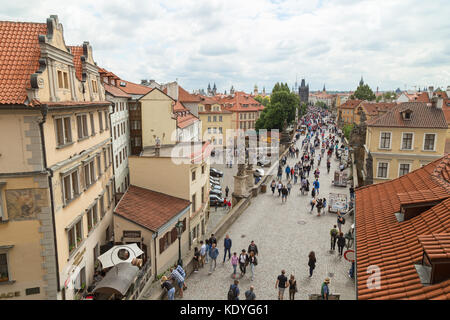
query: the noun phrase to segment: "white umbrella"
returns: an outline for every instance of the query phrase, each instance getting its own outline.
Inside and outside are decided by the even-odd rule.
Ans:
[[[126,262],[131,263],[134,258],[136,258],[144,253],[137,245],[136,242],[132,244],[118,245],[113,247],[109,250],[103,254],[98,257],[101,263],[103,268],[108,268],[117,265],[117,264]]]

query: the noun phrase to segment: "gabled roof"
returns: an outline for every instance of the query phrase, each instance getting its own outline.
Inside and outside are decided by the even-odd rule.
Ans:
[[[0,104],[24,104],[27,98],[27,94],[26,89],[31,88],[30,77],[34,73],[39,69],[40,48],[38,36],[47,34],[47,25],[44,23],[30,23],[18,22],[0,21]]]
[[[191,94],[186,91],[185,89],[178,85],[178,100],[182,102],[187,102],[187,103],[191,102],[192,103],[196,103],[200,102],[200,98],[196,95]]]
[[[366,122],[368,126],[387,127],[399,127],[422,128],[436,128],[443,129],[448,127],[443,110],[435,107],[428,106],[427,104],[418,102],[404,102],[392,108],[385,114]],[[412,111],[411,120],[404,120],[401,113],[409,109]]]
[[[178,100],[175,104],[173,108],[173,111],[177,118],[177,127],[181,128],[182,129],[187,127],[194,123],[195,122],[200,120],[196,117]]]
[[[210,98],[216,100],[220,104],[230,111],[235,112],[249,112],[262,111],[265,107],[251,96],[251,95],[241,91],[237,91],[232,95],[218,95]],[[249,105],[245,108],[244,105]]]
[[[190,205],[189,201],[132,185],[131,184],[123,196],[114,211],[115,214],[144,227],[152,231],[156,231],[184,210],[186,210]]]
[[[394,103],[389,103],[383,102],[375,103],[364,101],[361,104],[361,106],[365,108],[369,115],[378,115],[379,112],[384,112],[391,109],[392,108],[398,104]]]
[[[419,237],[423,235],[450,233],[450,154],[396,179],[382,183],[356,188],[355,222],[356,238],[356,254],[358,299],[450,299],[450,279],[433,285],[426,286],[422,284],[414,265],[422,259],[423,249],[419,242]],[[422,202],[431,193],[431,199],[441,198],[440,202],[421,214],[400,223],[394,215],[400,211],[401,205],[407,203],[409,196],[411,204]],[[367,272],[369,266],[377,266],[380,270],[381,281],[379,289],[367,287],[367,281],[371,274]]]

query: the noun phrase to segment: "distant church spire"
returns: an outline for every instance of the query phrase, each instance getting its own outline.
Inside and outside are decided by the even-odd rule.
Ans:
[[[325,83],[323,87],[323,92],[326,92]]]

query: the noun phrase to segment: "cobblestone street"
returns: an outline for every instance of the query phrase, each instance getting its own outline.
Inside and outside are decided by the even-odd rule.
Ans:
[[[330,240],[329,231],[336,222],[336,214],[328,212],[328,206],[325,215],[317,216],[316,210],[310,215],[309,210],[310,194],[302,196],[299,191],[300,184],[294,185],[286,203],[282,203],[276,190],[273,196],[268,182],[267,193],[258,195],[247,209],[235,222],[228,231],[233,243],[231,251],[239,254],[242,249],[247,249],[251,240],[255,241],[259,249],[258,264],[255,269],[255,281],[250,281],[251,274],[249,266],[246,275],[241,279],[239,286],[241,291],[240,300],[245,299],[244,292],[253,284],[257,299],[277,299],[276,279],[282,269],[286,270],[287,278],[293,273],[297,279],[298,291],[296,299],[308,299],[309,294],[320,293],[321,284],[326,277],[331,278],[330,289],[332,294],[341,294],[341,299],[355,299],[355,292],[354,281],[348,277],[348,271],[351,265],[346,259],[338,257],[337,251],[330,254]],[[209,264],[197,273],[193,273],[186,281],[188,287],[183,299],[204,300],[218,299],[222,300],[226,299],[228,289],[233,280],[231,276],[233,269],[228,258],[223,265],[223,238],[218,239],[219,256],[216,270],[212,275],[208,275]],[[330,175],[326,169],[326,160],[322,161],[320,168],[320,197],[328,197],[330,192],[346,193],[349,198],[348,188],[341,188],[332,186],[333,175],[338,166],[338,162],[333,155]],[[315,251],[317,260],[313,276],[309,279],[308,255],[311,250]],[[346,216],[347,220],[341,231],[347,232],[353,222],[353,218]],[[288,164],[292,166],[299,159],[293,158],[288,158]],[[284,298],[288,300],[289,296],[287,289]],[[283,170],[283,183],[287,182]],[[313,181],[312,169],[309,181]],[[271,173],[276,175],[277,167]],[[300,140],[297,146],[301,147]]]

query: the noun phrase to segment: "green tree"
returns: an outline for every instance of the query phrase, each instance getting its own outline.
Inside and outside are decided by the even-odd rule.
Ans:
[[[266,107],[270,102],[270,98],[268,96],[264,97],[263,97],[259,95],[255,97],[255,100],[262,104],[262,105]]]
[[[290,92],[290,91],[289,87],[287,83],[279,83],[277,82],[272,90],[272,94],[279,91],[285,91]]]
[[[354,97],[351,99],[357,98],[355,99],[363,100],[372,101],[376,99],[376,97],[375,95],[369,86],[369,85],[362,83],[360,83],[360,84],[352,96]]]
[[[352,124],[346,124],[345,126],[344,124],[343,131],[344,135],[347,139],[348,140],[350,139],[350,135],[354,125]]]
[[[328,107],[325,102],[321,101],[317,101],[315,104],[316,107],[320,107],[324,109],[328,109]]]

